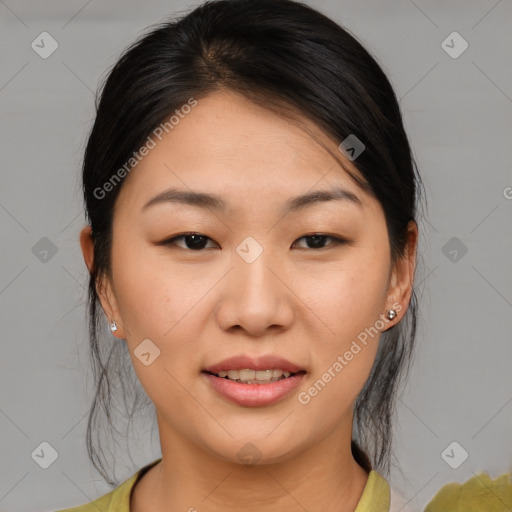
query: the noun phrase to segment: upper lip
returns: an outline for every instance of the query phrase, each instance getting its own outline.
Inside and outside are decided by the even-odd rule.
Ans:
[[[203,371],[214,373],[218,373],[222,371],[247,369],[256,370],[279,369],[293,373],[304,371],[301,367],[281,357],[270,354],[253,358],[247,355],[241,355],[230,357],[204,369]]]

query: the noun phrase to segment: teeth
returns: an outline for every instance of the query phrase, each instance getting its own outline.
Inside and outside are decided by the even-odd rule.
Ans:
[[[257,371],[248,369],[243,369],[241,370],[234,370],[222,371],[218,373],[218,377],[224,378],[226,377],[231,380],[244,383],[266,383],[273,382],[287,378],[292,374],[289,371],[285,371],[280,369],[270,369]]]

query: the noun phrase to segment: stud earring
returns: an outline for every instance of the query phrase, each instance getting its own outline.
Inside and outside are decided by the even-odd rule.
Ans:
[[[393,320],[397,315],[397,312],[393,309],[387,311],[386,315],[389,320]]]
[[[110,328],[111,332],[113,332],[117,331],[118,328],[116,322],[114,321],[113,320],[110,324]]]

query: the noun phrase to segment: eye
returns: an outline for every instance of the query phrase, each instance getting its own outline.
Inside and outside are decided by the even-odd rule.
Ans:
[[[173,245],[177,245],[182,248],[196,251],[200,251],[206,248],[208,240],[213,241],[213,240],[206,236],[199,233],[186,233],[184,234],[175,236],[169,239],[163,241],[158,244],[166,246]],[[294,243],[294,246],[298,241],[305,240],[309,246],[301,248],[310,249],[322,249],[331,246],[341,245],[347,243],[347,240],[337,237],[316,233],[315,234],[303,236]],[[332,240],[332,242],[326,246],[324,242],[328,239]],[[177,244],[177,241],[184,241],[185,246]]]
[[[330,239],[334,241],[330,244],[327,247],[339,245],[343,244],[348,242],[345,240],[340,238],[322,234],[316,233],[318,234],[307,235],[298,239],[298,241],[305,240],[309,242],[313,247],[306,247],[306,249],[321,249],[325,247],[324,243],[326,239]]]
[[[175,243],[179,240],[183,240],[185,244],[185,247],[179,245],[179,247],[196,251],[200,251],[205,248],[207,241],[212,239],[204,235],[197,233],[187,233],[180,235],[176,236],[159,243],[158,245],[178,245]]]

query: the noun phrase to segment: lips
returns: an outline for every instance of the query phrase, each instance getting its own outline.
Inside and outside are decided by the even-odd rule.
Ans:
[[[240,355],[225,359],[215,364],[204,369],[203,372],[214,374],[217,374],[222,371],[250,369],[248,370],[257,370],[280,369],[294,374],[300,372],[305,373],[305,369],[281,357],[270,354],[256,358],[252,358],[246,355]]]
[[[223,378],[207,372],[203,372],[202,377],[207,386],[218,396],[231,403],[244,407],[261,407],[270,406],[282,401],[291,396],[294,391],[301,385],[306,375],[304,371],[284,379],[269,383],[254,384],[248,383],[240,383]]]

